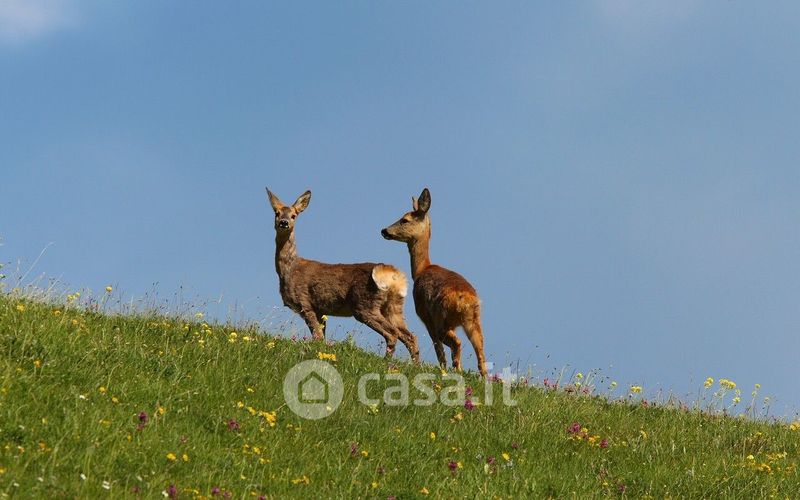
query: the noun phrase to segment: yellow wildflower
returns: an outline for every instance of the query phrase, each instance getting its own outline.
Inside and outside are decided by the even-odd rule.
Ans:
[[[25,305],[20,303],[16,305],[16,310],[20,312],[24,312],[26,309]]]
[[[40,368],[42,364],[41,361],[42,360],[37,359],[33,361],[33,363],[36,368]]]
[[[362,450],[361,453],[362,456],[366,458],[369,457],[369,451],[367,450]]]
[[[633,394],[641,393],[642,391],[642,387],[637,385],[634,385],[630,387],[630,392]]]
[[[111,287],[110,285],[105,288],[105,289],[107,293],[112,293],[113,291],[112,285]]]
[[[509,461],[510,461],[511,457],[510,456],[507,452],[503,452],[501,455],[504,460]]]
[[[119,403],[119,399],[115,396],[114,395],[111,399],[112,403],[117,404]]]
[[[434,432],[430,432],[429,436],[430,440],[435,440],[436,438],[436,433]]]
[[[419,490],[419,493],[423,495],[427,495],[429,494],[429,490],[425,487],[424,487]]]
[[[271,341],[267,343],[266,346],[268,349],[273,349],[275,346],[275,342],[273,341]]]
[[[330,353],[318,352],[318,359],[322,360],[326,360],[333,361],[333,362],[337,361],[336,354],[334,353]]]
[[[708,377],[705,381],[704,383],[704,387],[706,388],[710,388],[714,383],[714,379],[712,377]]]
[[[302,477],[294,479],[291,480],[292,484],[309,484],[310,482],[309,478],[305,475],[302,476]]]
[[[189,461],[189,457],[188,454],[184,453],[183,455],[182,453],[182,459],[184,462],[188,462]]]
[[[175,454],[171,452],[166,454],[166,458],[170,461],[175,461],[177,458]]]
[[[648,437],[648,436],[647,432],[642,429],[640,430],[640,434],[643,439],[647,439]]]
[[[728,379],[719,379],[719,385],[727,389],[735,389],[736,387],[736,383]]]
[[[371,483],[371,487],[374,489],[378,488],[379,487],[379,483],[374,481]]]
[[[98,390],[101,394],[105,394],[107,392],[107,388],[103,386],[100,386],[98,389]]]

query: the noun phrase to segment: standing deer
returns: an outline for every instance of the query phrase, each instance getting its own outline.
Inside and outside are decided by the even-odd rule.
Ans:
[[[308,190],[298,198],[293,205],[286,206],[267,188],[268,197],[275,214],[276,245],[275,264],[279,280],[280,293],[284,303],[303,318],[315,339],[324,339],[323,315],[352,317],[379,333],[386,340],[386,357],[392,357],[398,338],[408,349],[414,362],[419,360],[419,351],[415,335],[409,331],[403,315],[404,299],[407,293],[407,282],[403,273],[391,265],[370,263],[348,264],[328,264],[302,258],[297,255],[294,233],[296,217],[308,207],[312,193]]]
[[[380,232],[385,239],[399,241],[407,243],[411,259],[412,276],[414,281],[413,294],[416,312],[426,327],[433,342],[439,364],[443,367],[447,367],[443,344],[447,345],[451,350],[453,368],[457,370],[461,370],[461,343],[454,330],[461,325],[475,351],[480,375],[486,376],[483,338],[480,315],[480,300],[475,290],[466,279],[457,273],[437,265],[430,264],[429,245],[431,234],[431,223],[428,213],[431,202],[430,191],[425,187],[418,200],[412,197],[412,211],[405,214],[395,223]]]

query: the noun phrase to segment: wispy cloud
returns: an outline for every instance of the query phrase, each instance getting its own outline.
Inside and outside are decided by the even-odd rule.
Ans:
[[[18,45],[35,40],[59,30],[71,27],[77,24],[78,18],[74,2],[66,0],[0,0],[0,45]]]

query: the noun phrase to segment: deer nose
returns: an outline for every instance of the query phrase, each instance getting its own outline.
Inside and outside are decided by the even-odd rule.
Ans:
[[[279,221],[278,226],[281,228],[288,228],[289,226],[289,221],[285,219],[283,219]]]
[[[385,228],[381,230],[381,234],[385,239],[389,239],[389,234],[387,229]]]

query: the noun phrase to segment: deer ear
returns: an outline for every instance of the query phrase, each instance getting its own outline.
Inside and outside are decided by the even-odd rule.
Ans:
[[[431,202],[431,197],[428,188],[424,188],[421,194],[417,203],[417,210],[423,213],[427,213],[430,208]]]
[[[417,211],[418,209],[418,203],[417,198],[412,196],[412,209],[413,211]]]
[[[311,197],[311,192],[312,191],[308,190],[299,197],[298,198],[293,205],[293,206],[298,213],[304,211],[308,207]]]
[[[284,205],[279,198],[275,195],[274,195],[267,187],[266,190],[270,204],[274,210],[278,210],[284,206]]]

